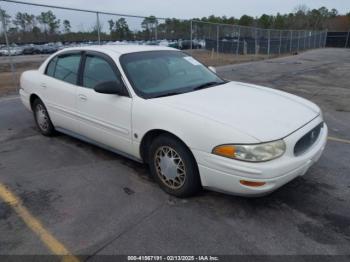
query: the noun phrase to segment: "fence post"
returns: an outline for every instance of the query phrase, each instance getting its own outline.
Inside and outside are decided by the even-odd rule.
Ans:
[[[13,83],[16,89],[16,92],[18,92],[18,87],[16,79],[16,74],[14,65],[12,56],[9,42],[7,32],[7,27],[6,23],[5,18],[3,15],[2,9],[0,7],[0,12],[1,20],[3,27],[5,39],[6,45],[8,51],[8,55],[10,63],[11,73],[12,71],[12,77]]]
[[[292,43],[293,39],[293,32],[291,29],[290,34],[291,32],[290,45],[290,53],[292,53],[292,49],[293,41]]]
[[[315,32],[313,32],[314,44],[314,50],[316,47],[316,36]]]
[[[268,56],[270,56],[270,29],[268,29]]]
[[[298,40],[297,47],[297,51],[299,54],[300,42],[300,31],[298,31]]]
[[[327,28],[325,32],[324,45],[323,43],[324,48],[326,48],[328,35],[328,30]]]
[[[318,45],[320,49],[322,47],[321,42],[322,44],[322,34],[323,33],[319,32],[319,45]]]
[[[307,37],[307,33],[308,32],[304,31],[304,50],[308,49],[306,47],[306,43],[307,39],[306,41]]]
[[[99,16],[99,12],[96,12],[97,18],[97,26],[98,40],[98,44],[101,45],[100,30],[100,25]]]
[[[281,53],[282,39],[282,30],[280,30],[280,37],[279,50],[279,56]]]
[[[157,44],[158,36],[158,19],[156,19],[155,22],[155,41]]]
[[[345,48],[347,48],[349,41],[350,34],[350,30],[349,29],[347,36],[345,46]]]
[[[254,41],[255,45],[255,55],[259,54],[258,53],[257,44],[257,30],[259,29],[255,28],[255,37],[254,35],[255,43]]]
[[[308,35],[308,40],[309,44],[308,42],[308,48],[311,49],[311,33],[309,30]]]
[[[217,25],[217,49],[216,47],[217,51],[217,56],[219,53],[219,25]]]
[[[191,30],[190,35],[190,47],[191,53],[192,55],[193,43],[193,20],[191,20],[190,23],[190,32]]]
[[[239,49],[240,45],[240,29],[241,29],[239,25],[238,29],[239,27],[238,32],[238,40],[236,48],[236,56],[238,56]]]

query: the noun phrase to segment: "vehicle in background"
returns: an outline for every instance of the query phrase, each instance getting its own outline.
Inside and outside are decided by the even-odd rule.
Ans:
[[[14,45],[16,44],[11,45],[10,55],[19,55],[23,54],[26,55],[47,54],[51,54],[66,48],[75,47],[81,47],[95,45],[99,45],[98,41],[85,41],[83,42],[68,42],[64,43],[60,42],[41,44],[36,44],[32,43],[21,46]],[[178,49],[191,49],[191,40],[170,40],[164,39],[162,40],[135,40],[129,41],[125,40],[119,41],[101,41],[101,45],[150,45],[159,46],[170,47]],[[205,40],[198,40],[194,39],[196,40],[192,40],[192,49],[199,49],[205,47]],[[0,48],[0,56],[8,56],[8,51],[5,45]]]
[[[23,46],[23,54],[26,55],[30,55],[41,54],[42,49],[41,48],[40,46],[32,44],[28,44],[30,45]]]
[[[196,40],[183,40],[179,42],[179,47],[181,50],[192,49],[190,48],[195,49],[201,49],[202,47],[201,43]]]
[[[49,44],[45,44],[40,46],[41,50],[41,54],[52,54],[58,51],[58,47],[54,44],[50,43]]]
[[[9,48],[7,48],[6,46],[0,49],[0,55],[3,56],[9,56],[9,55],[13,56],[22,55],[23,53],[23,48],[16,46],[12,46]]]
[[[6,51],[6,47],[1,47],[0,50],[0,56],[4,56],[8,54],[8,51]]]

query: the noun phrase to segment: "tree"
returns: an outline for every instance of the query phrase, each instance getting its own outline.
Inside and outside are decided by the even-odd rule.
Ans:
[[[19,27],[21,28],[24,33],[25,29],[25,24],[26,26],[25,20],[23,16],[23,13],[19,12],[15,15],[15,19],[12,20],[14,21],[12,21],[14,25],[18,28]]]
[[[270,15],[263,14],[258,20],[258,26],[264,28],[270,28],[273,23],[274,18],[272,17],[274,16],[268,16]]]
[[[115,23],[115,31],[119,39],[128,39],[131,33],[131,32],[127,23],[125,19],[126,18],[119,18]]]
[[[6,11],[0,8],[0,17],[1,21],[3,18],[7,26],[8,25],[9,25],[11,21],[11,16],[6,13]]]
[[[37,18],[39,22],[39,23],[43,25],[45,34],[47,34],[49,28],[49,30],[50,34],[54,34],[59,27],[60,25],[60,20],[58,19],[56,19],[56,17],[51,10],[46,12],[41,12],[41,13]]]
[[[276,29],[285,29],[286,25],[284,24],[286,24],[285,20],[286,22],[286,16],[284,15],[282,15],[279,13],[278,12],[274,20],[274,26],[272,26]]]
[[[33,33],[35,37],[38,37],[41,32],[40,28],[36,26],[34,26],[32,30],[32,34]]]
[[[310,11],[306,5],[299,5],[294,9],[294,13],[291,15],[289,15],[289,22],[288,20],[289,28],[292,29],[306,29],[310,28],[309,22],[309,18],[308,13],[309,15]]]
[[[333,9],[335,8],[331,9],[330,13],[330,17],[333,18],[337,16],[338,16],[338,12],[337,9]]]
[[[27,25],[27,29],[28,31],[32,31],[34,27],[35,27],[37,22],[35,17],[34,15],[30,15],[26,13],[25,14],[24,18],[25,20]]]
[[[31,15],[25,12],[25,13],[18,12],[16,15],[14,20],[12,21],[15,26],[20,28],[22,32],[28,32],[32,30],[34,26],[35,22],[35,16],[33,15]]]
[[[108,20],[109,28],[111,35],[114,30],[115,23],[114,22],[111,18],[110,20]]]
[[[158,22],[157,18],[154,16],[150,16],[145,18],[144,19],[141,24],[142,27],[146,33],[147,34],[148,34],[151,39],[152,33],[157,27],[158,23]]]
[[[64,20],[63,23],[64,31],[66,34],[71,32],[71,28],[70,21],[68,20]]]
[[[254,23],[254,18],[250,16],[246,15],[243,15],[239,20],[238,24],[240,25],[247,26],[252,26]]]

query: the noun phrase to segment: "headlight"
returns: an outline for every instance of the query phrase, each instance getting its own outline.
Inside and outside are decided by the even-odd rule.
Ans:
[[[283,140],[279,140],[277,141],[259,144],[241,145],[222,145],[218,146],[213,149],[212,153],[217,155],[234,159],[251,162],[259,162],[268,161],[279,157],[283,155],[286,149],[286,146]]]

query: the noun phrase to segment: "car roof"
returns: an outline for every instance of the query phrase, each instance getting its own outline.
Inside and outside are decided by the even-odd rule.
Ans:
[[[145,45],[97,45],[95,46],[85,46],[79,47],[65,48],[61,51],[82,50],[91,51],[108,52],[112,52],[120,55],[130,53],[140,52],[147,51],[160,51],[164,50],[175,51],[180,51],[176,49],[168,47],[161,46]]]

